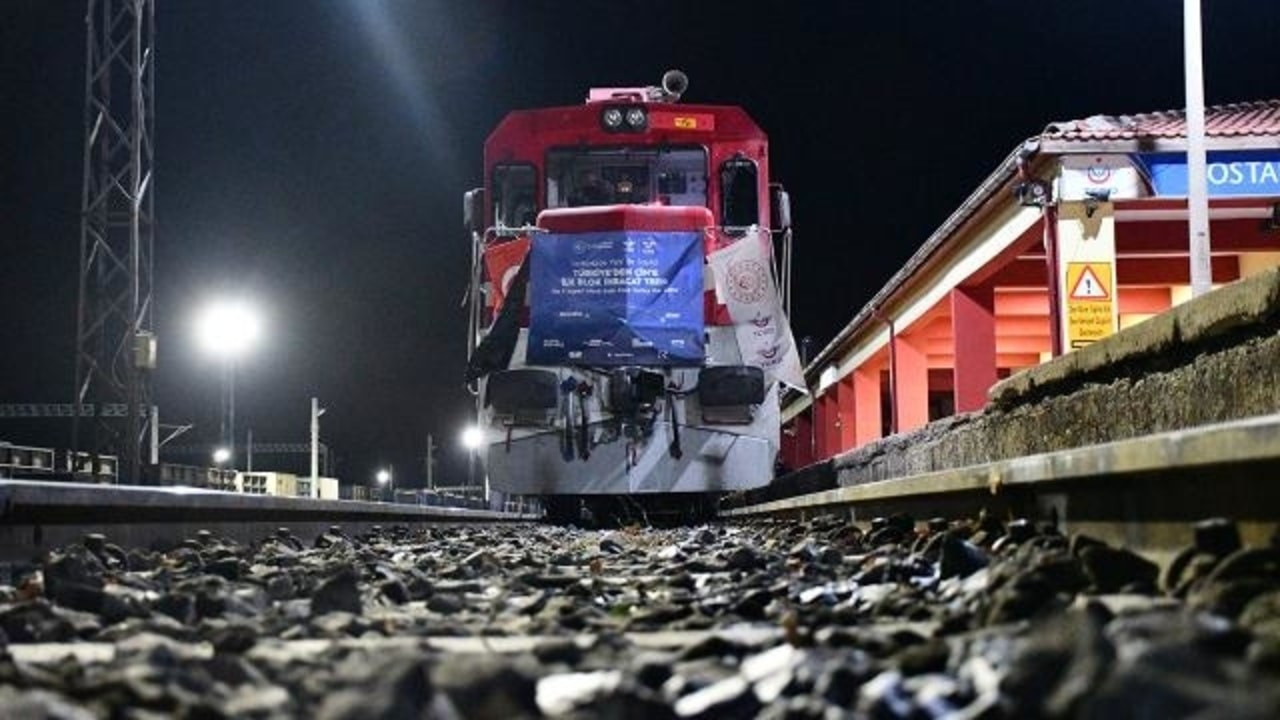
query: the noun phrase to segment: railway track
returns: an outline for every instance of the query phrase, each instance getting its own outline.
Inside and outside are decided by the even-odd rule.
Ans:
[[[1274,545],[1274,471],[1280,459],[1280,417],[1267,417],[723,508],[720,522],[692,527],[593,531],[534,522],[529,516],[461,509],[255,497],[175,489],[0,483],[4,512],[0,596],[0,703],[35,716],[85,717],[118,714],[128,707],[169,715],[344,718],[425,715],[440,717],[1113,717],[1140,709],[1152,716],[1273,717],[1280,707],[1280,549]]]
[[[934,517],[961,518],[984,512],[1003,518],[1021,517],[1055,524],[1063,533],[1083,533],[1123,547],[1167,558],[1193,541],[1192,522],[1209,517],[1225,517],[1236,521],[1247,544],[1266,544],[1280,521],[1280,483],[1275,482],[1280,465],[1280,413],[936,472],[869,483],[843,486],[757,502],[732,497],[721,506],[720,517],[729,520],[776,517],[806,518],[821,514],[836,514],[854,522],[903,513],[922,519]],[[838,485],[838,470],[829,469],[825,484]],[[784,482],[774,493],[786,493]]]
[[[357,536],[329,529],[311,543],[279,532],[248,546],[204,532],[163,553],[113,547],[111,539],[92,536],[52,551],[37,565],[10,564],[0,588],[0,701],[21,715],[72,717],[118,715],[126,708],[170,715],[349,718],[364,717],[1021,717],[1052,714],[1108,717],[1135,706],[1169,718],[1211,709],[1232,717],[1269,717],[1280,707],[1277,683],[1280,571],[1263,563],[1242,570],[1229,540],[1237,529],[1228,523],[1200,529],[1203,551],[1176,588],[1163,588],[1154,565],[1127,551],[1019,521],[930,524],[918,534],[892,520],[869,534],[830,514],[801,521],[775,519],[689,528],[590,531],[528,523],[383,528]]]
[[[405,505],[373,502],[276,497],[177,487],[142,487],[14,480],[0,480],[0,562],[37,559],[50,549],[78,541],[87,534],[102,534],[124,547],[169,547],[203,530],[244,544],[273,535],[282,527],[308,544],[335,525],[352,534],[364,534],[381,525],[421,526],[478,523],[527,522],[536,519],[533,515],[466,508]]]
[[[1102,444],[869,483],[840,486],[839,470],[828,468],[821,484],[829,489],[796,493],[784,477],[768,490],[773,499],[753,502],[744,494],[723,499],[717,517],[730,521],[769,517],[805,518],[830,513],[863,525],[875,517],[905,514],[921,519],[936,517],[965,518],[984,511],[1004,518],[1021,517],[1057,523],[1064,532],[1083,532],[1116,544],[1149,553],[1167,554],[1191,542],[1190,522],[1215,515],[1236,520],[1247,543],[1266,543],[1280,518],[1280,484],[1270,481],[1280,467],[1280,413]],[[270,535],[283,525],[308,544],[335,524],[356,535],[380,525],[535,521],[534,515],[473,509],[271,497],[173,487],[136,487],[0,479],[0,561],[37,558],[46,550],[77,541],[86,533],[100,533],[134,548],[176,542],[201,529],[244,543]],[[813,488],[812,478],[796,487]]]

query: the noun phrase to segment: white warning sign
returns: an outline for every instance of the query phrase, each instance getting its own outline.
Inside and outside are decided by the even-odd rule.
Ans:
[[[1084,264],[1078,274],[1069,296],[1071,300],[1105,300],[1110,298],[1109,283],[1104,283],[1092,265]]]

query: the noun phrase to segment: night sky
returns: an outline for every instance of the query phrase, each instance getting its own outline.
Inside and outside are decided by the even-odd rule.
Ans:
[[[310,395],[328,407],[323,435],[342,459],[337,471],[347,481],[366,481],[379,464],[394,463],[399,485],[420,483],[426,434],[436,434],[446,477],[465,465],[457,437],[472,404],[461,383],[465,354],[463,296],[469,255],[461,220],[461,193],[480,183],[482,141],[509,109],[580,103],[589,87],[656,84],[666,68],[682,68],[691,79],[686,102],[742,105],[770,135],[775,176],[792,192],[796,240],[795,332],[821,348],[1015,145],[1055,120],[1183,106],[1181,3],[1171,0],[1080,3],[1054,2],[540,2],[159,0],[157,9],[156,322],[161,354],[154,389],[165,420],[198,425],[185,441],[213,443],[218,432],[218,365],[198,352],[189,325],[203,300],[224,292],[249,296],[265,310],[269,336],[238,373],[238,424],[261,441],[305,441]],[[0,402],[69,402],[72,395],[84,80],[84,3],[73,0],[5,0],[0,35]],[[1209,104],[1259,99],[1280,95],[1280,3],[1258,0],[1206,1],[1206,94]],[[69,426],[0,421],[0,440],[68,445]]]

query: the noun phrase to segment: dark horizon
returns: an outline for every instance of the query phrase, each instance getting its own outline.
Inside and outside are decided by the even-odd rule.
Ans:
[[[656,84],[665,70],[678,67],[691,77],[685,102],[741,105],[770,135],[774,176],[791,190],[796,233],[794,334],[824,346],[1012,148],[1054,120],[1180,108],[1183,104],[1181,6],[1155,0],[1103,5],[968,3],[924,10],[912,5],[864,8],[851,3],[739,5],[666,2],[496,2],[465,5],[439,2],[157,3],[156,320],[160,357],[154,388],[163,419],[197,424],[183,443],[213,443],[218,433],[218,367],[195,349],[190,320],[205,299],[224,293],[248,294],[265,309],[268,338],[238,371],[237,424],[263,442],[305,442],[311,395],[327,408],[322,435],[343,461],[337,473],[350,482],[370,482],[376,467],[394,465],[401,486],[420,484],[427,432],[435,436],[446,480],[465,471],[466,456],[456,441],[472,407],[463,387],[465,318],[460,308],[469,257],[461,219],[461,194],[481,181],[481,142],[508,110],[580,103],[589,87]],[[70,402],[72,391],[84,93],[84,3],[16,0],[0,30],[0,88],[7,111],[0,139],[0,210],[4,312],[0,313],[0,403]],[[1275,97],[1274,40],[1280,36],[1280,6],[1239,1],[1204,5],[1206,98],[1210,105]],[[28,423],[0,420],[0,439],[17,443],[66,445],[70,439],[66,421]]]

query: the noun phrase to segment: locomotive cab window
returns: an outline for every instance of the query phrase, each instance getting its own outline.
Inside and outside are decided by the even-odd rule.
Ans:
[[[551,150],[547,156],[547,205],[552,208],[618,204],[660,204],[678,206],[706,206],[706,154],[702,148],[611,148],[580,148]]]
[[[759,224],[758,171],[756,163],[744,157],[738,156],[725,161],[720,168],[721,198],[721,222],[725,227],[742,228]]]
[[[536,193],[536,174],[533,165],[496,165],[493,170],[493,184],[492,199],[494,211],[494,225],[501,228],[517,228],[535,224],[537,214]]]

